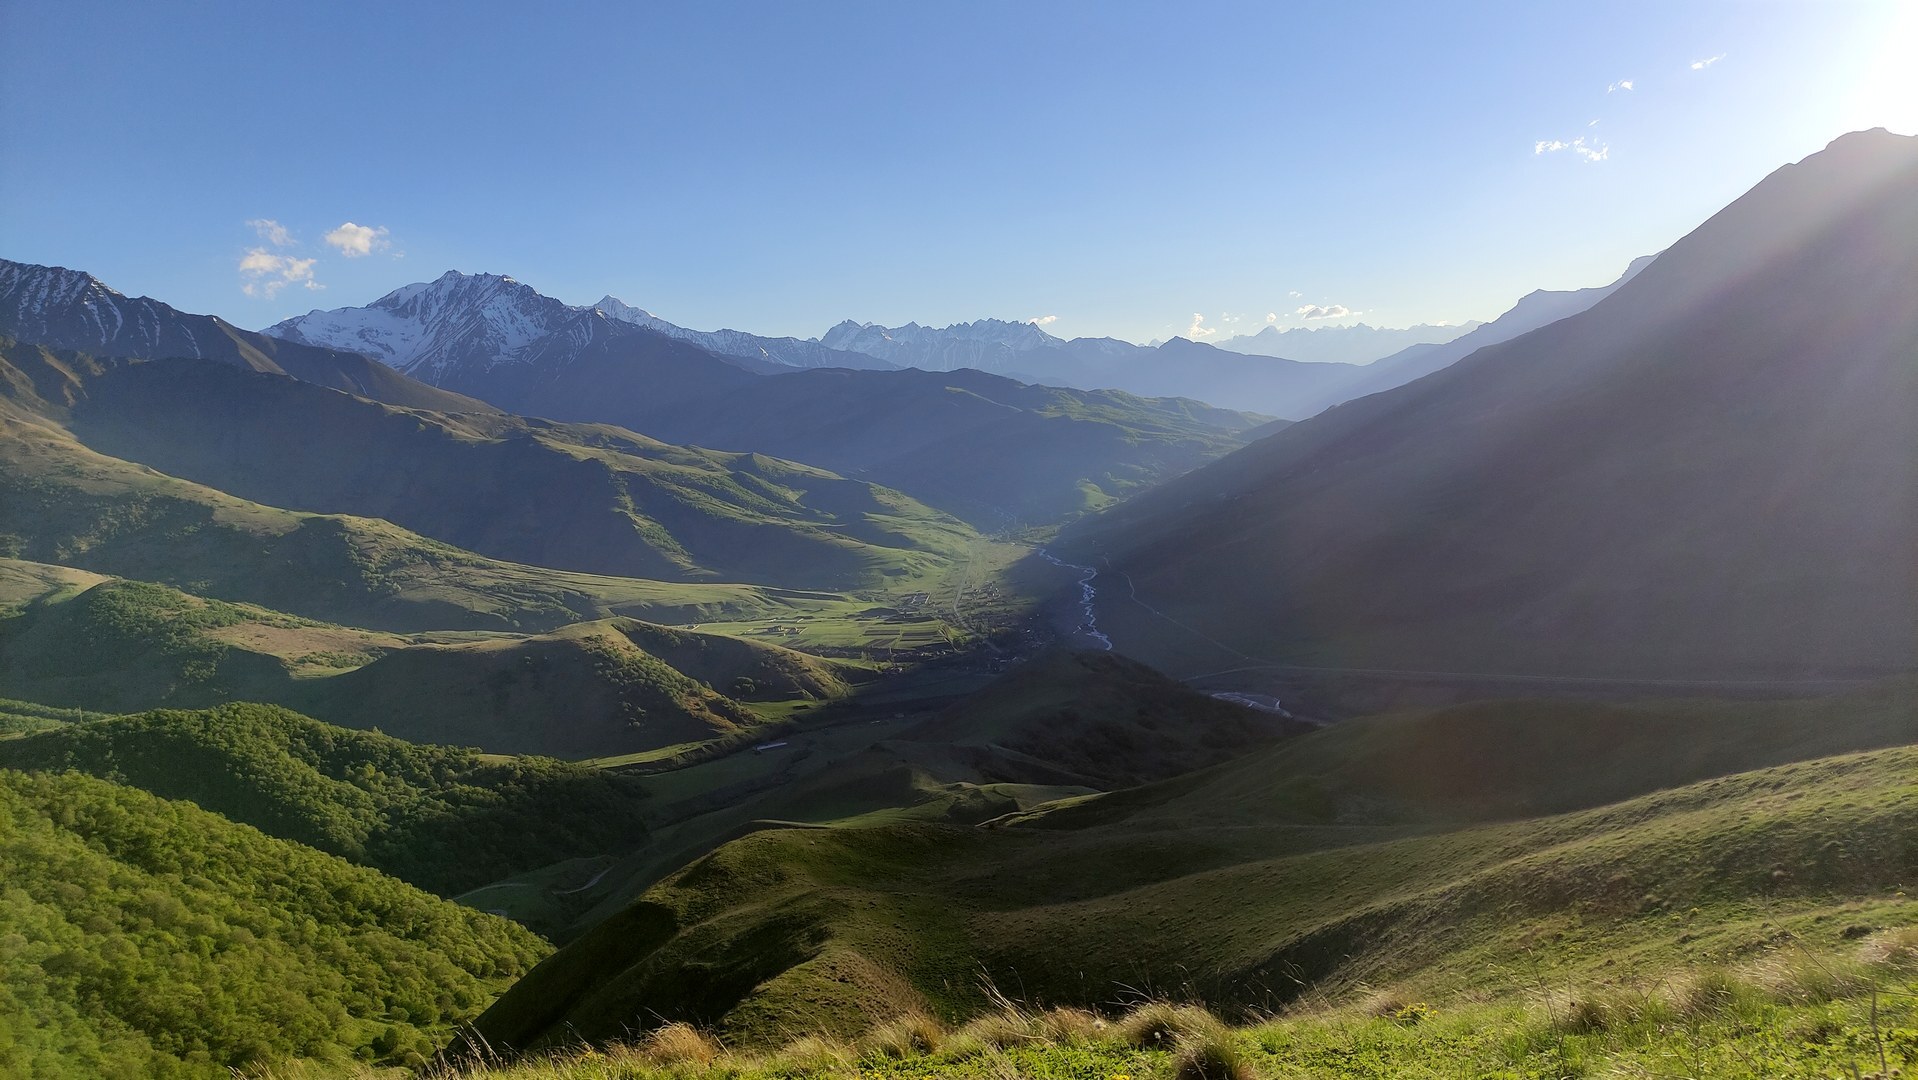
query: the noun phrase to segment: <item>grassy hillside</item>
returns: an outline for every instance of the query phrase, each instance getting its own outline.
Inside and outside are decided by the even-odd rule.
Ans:
[[[896,577],[914,576],[964,548],[972,530],[895,492],[773,458],[670,446],[617,428],[553,423],[494,414],[445,414],[393,408],[291,380],[212,364],[170,363],[126,366],[89,381],[72,411],[71,428],[89,447],[250,499],[292,509],[380,518],[468,550],[513,561],[576,571],[671,580],[724,580],[821,589],[867,588]]]
[[[972,824],[1026,811],[1060,798],[1089,794],[1222,761],[1294,732],[1282,719],[1211,699],[1117,656],[1062,651],[1040,657],[947,705],[947,697],[915,702],[884,683],[820,713],[796,712],[763,737],[769,745],[667,766],[655,758],[641,782],[652,795],[653,843],[617,862],[583,895],[592,905],[564,933],[569,937],[615,912],[665,875],[729,840],[757,829],[790,825],[856,827],[913,822]]]
[[[238,704],[205,711],[159,711],[74,724],[0,743],[0,767],[29,771],[77,770],[172,799],[183,799],[237,822],[368,866],[445,896],[558,859],[608,854],[645,843],[644,790],[629,778],[543,758],[501,758],[446,746],[416,745],[380,733],[345,730],[272,706]]]
[[[1492,701],[1428,711],[1394,713],[1351,721],[1202,773],[1049,810],[1028,823],[1057,828],[1121,821],[1149,825],[1286,823],[1303,826],[1443,826],[1555,813],[1595,806],[1712,777],[1858,750],[1918,744],[1918,680],[1904,679],[1838,697],[1739,702],[1699,700],[1618,704],[1554,701]]]
[[[231,1067],[260,1066],[287,1057],[417,1059],[546,951],[541,941],[511,923],[433,897],[377,872],[234,823],[210,812],[91,777],[0,772],[0,847],[7,869],[0,925],[0,1074],[40,1077],[225,1077]]]
[[[405,632],[433,629],[547,630],[586,618],[628,615],[672,621],[787,616],[840,604],[839,596],[738,585],[666,583],[557,571],[488,559],[374,519],[294,513],[251,502],[91,451],[62,431],[0,403],[0,555],[172,585],[196,594],[249,603],[330,622]]]
[[[673,442],[776,454],[884,483],[987,529],[1015,522],[1046,524],[1080,516],[1241,446],[1243,434],[1269,418],[1213,408],[1191,400],[1141,398],[1114,391],[1086,391],[1033,386],[977,371],[857,371],[834,369],[782,373],[669,407],[613,400],[579,405],[565,417],[615,422]]]
[[[0,559],[0,588],[12,577],[12,592],[34,599],[0,610],[0,693],[57,706],[121,712],[164,706],[196,707],[246,699],[284,704],[345,727],[381,729],[414,741],[469,745],[500,753],[536,753],[576,758],[626,754],[737,734],[763,723],[761,715],[711,685],[757,701],[818,700],[847,692],[837,664],[769,645],[618,620],[578,623],[547,635],[385,634],[316,622],[249,605],[200,598],[157,584],[92,577],[70,580],[57,568]],[[659,642],[699,672],[695,679],[634,642]]]
[[[455,645],[426,645],[393,652],[362,668],[305,684],[289,696],[305,710],[349,727],[376,727],[412,741],[474,744],[494,753],[538,753],[575,759],[620,754],[732,735],[764,722],[753,710],[689,677],[641,649],[609,623],[582,623],[547,635]]]
[[[1346,1005],[1314,1004],[1279,1017],[1240,1017],[1231,1025],[1198,1005],[1133,997],[1098,1011],[1002,1003],[998,1009],[954,1028],[920,1013],[891,1018],[850,1039],[804,1034],[769,1052],[731,1045],[678,1023],[610,1048],[576,1050],[519,1064],[465,1064],[448,1080],[665,1080],[835,1078],[1151,1077],[1178,1080],[1387,1080],[1455,1078],[1546,1080],[1591,1077],[1711,1077],[1715,1080],[1826,1080],[1833,1077],[1899,1077],[1918,1064],[1918,925],[1881,908],[1850,915],[1893,920],[1883,929],[1860,923],[1762,944],[1737,963],[1674,967],[1654,981],[1625,986],[1558,982],[1559,970],[1531,968],[1534,982],[1523,999],[1423,1001],[1385,989]]]
[[[1850,904],[1899,905],[1892,893],[1918,875],[1918,749],[1897,747],[1709,777],[1787,757],[1911,739],[1909,694],[1889,712],[1838,699],[1818,710],[1827,731],[1805,742],[1802,725],[1747,728],[1729,719],[1697,734],[1716,748],[1676,767],[1653,766],[1630,778],[1629,750],[1595,765],[1609,780],[1577,790],[1585,745],[1569,723],[1540,738],[1535,774],[1476,772],[1464,762],[1452,789],[1506,788],[1503,799],[1450,801],[1415,771],[1358,767],[1349,776],[1311,776],[1315,742],[1363,738],[1337,730],[1306,736],[1252,759],[1146,789],[1074,801],[986,829],[922,824],[755,832],[686,867],[536,970],[481,1020],[481,1030],[507,1044],[534,1045],[565,1030],[607,1039],[638,1013],[710,1025],[750,1046],[779,1041],[780,1032],[820,1029],[848,1034],[908,1006],[955,1018],[981,1008],[980,974],[1037,1002],[1093,1005],[1130,989],[1197,996],[1223,1008],[1261,1006],[1397,983],[1434,994],[1483,985],[1486,966],[1531,953],[1588,979],[1644,974],[1658,967],[1736,957],[1771,924],[1814,929]],[[1509,816],[1558,787],[1573,788],[1546,817]],[[1687,737],[1684,710],[1666,718],[1669,740]]]
[[[991,686],[899,735],[902,740],[959,747],[1002,748],[1041,762],[1082,782],[1106,790],[1164,779],[1218,763],[1261,743],[1309,729],[1278,716],[1206,697],[1138,663],[1112,653],[1057,651],[1043,654]]]

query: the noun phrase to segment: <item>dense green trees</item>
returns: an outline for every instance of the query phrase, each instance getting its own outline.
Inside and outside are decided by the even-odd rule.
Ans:
[[[408,1059],[431,1048],[452,1024],[473,1016],[500,988],[545,954],[544,943],[514,924],[435,898],[380,873],[226,820],[196,807],[77,773],[34,774],[0,770],[0,957],[0,1075],[31,1077],[212,1077],[232,1068],[294,1056]]]
[[[492,757],[461,748],[411,744],[383,734],[337,728],[271,705],[237,704],[204,711],[163,710],[83,723],[0,743],[0,766],[45,771],[72,769],[182,800],[263,830],[379,869],[447,896],[528,868],[578,855],[599,854],[632,846],[644,839],[639,785],[626,778],[551,759]]]

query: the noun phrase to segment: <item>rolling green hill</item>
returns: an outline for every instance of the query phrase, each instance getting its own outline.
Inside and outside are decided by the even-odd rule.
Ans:
[[[512,923],[436,898],[374,871],[255,830],[193,806],[83,775],[0,772],[0,852],[7,869],[0,924],[0,1074],[52,1078],[214,1078],[288,1058],[418,1060],[547,950],[542,942]]]
[[[852,696],[835,716],[768,730],[765,745],[655,771],[639,780],[653,796],[651,844],[619,861],[583,897],[592,902],[557,940],[573,936],[615,912],[665,875],[731,839],[761,828],[794,825],[845,827],[914,822],[976,824],[1073,796],[1086,795],[1221,762],[1295,733],[1299,729],[1278,717],[1209,698],[1129,661],[1105,653],[1046,653],[942,709],[901,703],[902,713]]]
[[[956,1017],[983,1008],[979,976],[1041,1003],[1098,1005],[1126,987],[1243,1008],[1396,983],[1453,992],[1483,982],[1483,965],[1537,950],[1592,975],[1607,960],[1614,976],[1722,955],[1777,922],[1800,926],[1853,902],[1882,902],[1918,872],[1918,748],[1846,751],[1916,741],[1910,686],[1808,704],[1654,706],[1551,722],[1552,704],[1496,706],[1477,716],[1437,713],[1421,723],[1463,737],[1458,756],[1430,753],[1449,738],[1405,739],[1406,718],[1355,721],[1216,768],[1146,788],[1068,800],[979,829],[920,823],[867,828],[761,830],[724,846],[665,880],[530,974],[479,1022],[496,1044],[541,1045],[569,1032],[609,1039],[640,1014],[713,1025],[736,1041],[775,1042],[787,1030],[855,1031],[908,1007]],[[1696,741],[1673,764],[1646,759],[1660,741]]]
[[[55,705],[121,713],[162,706],[195,707],[248,699],[283,704],[345,727],[382,730],[413,740],[575,758],[625,754],[740,734],[763,723],[762,715],[712,686],[754,701],[818,700],[846,693],[842,666],[767,644],[665,628],[626,619],[576,623],[545,635],[390,634],[317,622],[254,606],[207,599],[150,583],[110,579],[14,560],[0,560],[0,694]],[[699,674],[686,675],[642,646],[658,643]]]
[[[349,727],[375,727],[413,741],[476,745],[494,753],[540,753],[569,759],[615,755],[734,735],[764,722],[754,711],[690,678],[633,644],[613,623],[582,623],[541,636],[451,645],[425,645],[397,651],[354,671],[307,683],[291,696],[304,710]]]
[[[575,571],[668,580],[725,580],[817,589],[855,589],[920,575],[973,540],[972,530],[893,491],[774,458],[674,447],[612,427],[558,424],[495,414],[444,414],[394,408],[285,378],[203,363],[177,362],[120,367],[88,382],[71,412],[70,429],[91,448],[271,506],[379,518],[467,550],[512,561]]]
[[[1085,391],[1030,385],[978,371],[863,371],[828,369],[776,374],[662,409],[647,402],[609,399],[554,415],[618,423],[668,441],[780,455],[882,483],[987,529],[1015,522],[1050,524],[1099,509],[1235,449],[1270,419],[1176,398],[1142,398],[1116,391]]]
[[[289,512],[242,499],[92,451],[58,428],[0,400],[0,555],[171,585],[199,595],[249,603],[325,621],[401,632],[446,629],[545,631],[583,619],[627,615],[671,621],[784,616],[834,603],[837,595],[740,585],[658,582],[553,570],[488,559],[374,519]]]
[[[0,767],[29,771],[79,771],[196,805],[266,832],[369,866],[433,892],[450,896],[509,874],[566,858],[613,853],[643,844],[645,792],[629,778],[544,758],[500,758],[446,746],[416,745],[377,732],[347,731],[271,705],[237,704],[200,712],[165,710],[61,726],[29,737],[0,741]]]

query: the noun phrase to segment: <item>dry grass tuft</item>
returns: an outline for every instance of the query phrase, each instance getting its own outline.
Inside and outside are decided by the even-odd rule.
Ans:
[[[1420,1003],[1410,996],[1398,989],[1376,990],[1364,997],[1359,1003],[1358,1008],[1364,1015],[1376,1019],[1396,1019]]]
[[[1133,1046],[1150,1049],[1169,1049],[1182,1041],[1224,1032],[1224,1023],[1203,1007],[1162,1002],[1147,1002],[1136,1007],[1117,1022],[1117,1031],[1122,1041]]]
[[[1110,1037],[1113,1027],[1103,1018],[1090,1010],[1060,1006],[1038,1014],[1034,1019],[1035,1026],[1042,1037],[1056,1044],[1072,1046],[1086,1046]]]
[[[1034,1017],[1020,1010],[1012,1009],[980,1016],[964,1025],[953,1037],[957,1039],[975,1040],[984,1047],[996,1050],[1040,1041],[1044,1038]]]
[[[1665,990],[1671,1009],[1680,1017],[1694,1019],[1723,1015],[1737,1011],[1763,999],[1762,993],[1744,979],[1723,968],[1705,966],[1668,985]]]
[[[1877,968],[1907,969],[1918,968],[1918,926],[1908,926],[1878,932],[1867,937],[1859,946],[1858,961],[1867,966]]]
[[[710,1036],[685,1023],[675,1022],[654,1030],[636,1048],[644,1059],[657,1065],[684,1065],[709,1066],[725,1053],[724,1047]]]
[[[1174,1080],[1254,1080],[1255,1075],[1241,1053],[1231,1041],[1228,1032],[1221,1026],[1216,1029],[1190,1035],[1180,1041],[1174,1063]]]
[[[1872,982],[1861,965],[1834,957],[1820,959],[1802,951],[1782,951],[1767,957],[1752,969],[1749,981],[1773,1001],[1801,1005],[1825,1003],[1869,990]]]
[[[938,1052],[947,1035],[939,1022],[922,1013],[913,1012],[902,1015],[876,1027],[861,1040],[861,1050],[865,1053],[896,1059],[927,1055]]]
[[[831,1072],[851,1066],[858,1056],[854,1048],[839,1040],[826,1036],[815,1034],[801,1037],[786,1044],[774,1057],[775,1062],[785,1070],[814,1074]]]

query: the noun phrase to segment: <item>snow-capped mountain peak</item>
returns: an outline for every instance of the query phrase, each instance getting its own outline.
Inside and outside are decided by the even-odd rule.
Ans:
[[[829,348],[858,352],[898,364],[933,369],[972,367],[987,370],[1004,370],[1010,355],[1058,346],[1063,342],[1032,323],[987,318],[936,328],[910,322],[896,328],[847,320],[831,328],[818,340]]]
[[[593,306],[613,320],[643,327],[676,339],[694,344],[723,356],[750,358],[797,368],[831,367],[884,368],[894,366],[859,352],[839,350],[817,341],[807,341],[789,337],[765,337],[731,329],[696,331],[672,323],[608,294]]]
[[[207,349],[198,336],[209,329],[205,322],[198,324],[166,305],[146,297],[129,298],[88,273],[71,269],[0,260],[0,323],[8,333],[23,340],[110,355],[203,357]]]
[[[448,365],[478,363],[482,368],[517,361],[527,347],[562,328],[578,310],[542,294],[509,276],[449,271],[430,283],[417,283],[396,289],[366,307],[314,311],[269,327],[265,333],[293,341],[365,353],[432,383]]]

